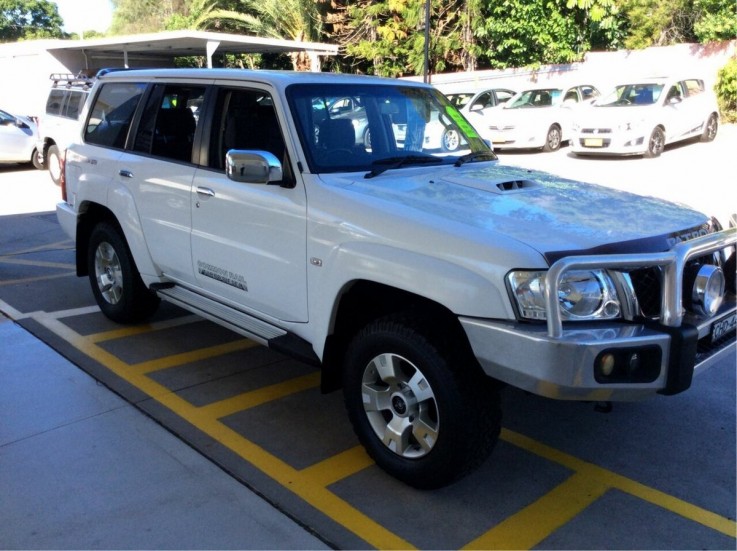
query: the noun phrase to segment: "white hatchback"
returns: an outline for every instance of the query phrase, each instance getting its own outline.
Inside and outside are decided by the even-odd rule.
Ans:
[[[637,80],[618,85],[610,92],[595,102],[592,108],[580,113],[574,125],[575,137],[571,143],[573,152],[578,155],[592,154],[603,155],[643,155],[647,157],[657,157],[663,152],[665,145],[697,136],[703,141],[712,141],[717,133],[719,121],[717,102],[714,94],[706,88],[700,79],[653,78]]]

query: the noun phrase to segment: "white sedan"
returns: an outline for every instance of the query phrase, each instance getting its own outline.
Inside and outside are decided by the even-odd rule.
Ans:
[[[693,78],[683,79],[656,78],[639,80],[619,85],[604,97],[596,101],[592,108],[581,114],[574,127],[576,135],[572,143],[572,151],[577,155],[594,154],[660,156],[666,144],[698,136],[704,141],[712,141],[717,133],[719,120],[717,102],[714,94],[706,89],[703,80]]]
[[[37,133],[37,127],[35,122],[27,117],[15,116],[5,111],[0,110],[0,162],[25,163],[33,163],[38,169],[37,162],[37,153],[36,149]]]
[[[574,113],[579,106],[587,105],[600,94],[593,85],[577,85],[565,88],[549,87],[528,89],[518,93],[502,106],[494,110],[489,121],[482,125],[472,121],[482,138],[489,140],[496,149],[541,149],[548,152],[558,150],[564,142],[570,140]]]

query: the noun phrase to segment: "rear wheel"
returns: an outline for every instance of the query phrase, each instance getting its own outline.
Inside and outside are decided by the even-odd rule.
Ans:
[[[443,133],[441,141],[441,146],[444,151],[455,151],[459,148],[460,144],[460,136],[458,131],[454,128],[447,128]]]
[[[140,277],[127,244],[120,231],[114,226],[103,221],[95,227],[91,234],[88,249],[88,271],[93,293],[99,307],[108,318],[119,323],[132,323],[142,321],[151,316],[159,305],[159,298],[145,286]]]
[[[60,185],[61,177],[61,158],[59,150],[56,145],[50,145],[47,151],[46,157],[48,169],[52,180],[56,185]]]
[[[345,363],[344,396],[348,415],[360,441],[379,466],[393,476],[414,487],[429,489],[444,486],[460,478],[475,468],[491,453],[499,435],[501,415],[498,390],[489,380],[463,361],[461,355],[438,346],[418,322],[407,316],[392,316],[372,322],[356,336],[348,349]]]
[[[665,135],[663,129],[657,126],[652,132],[648,142],[648,147],[644,155],[647,158],[656,158],[663,152],[665,144]]]
[[[556,151],[561,148],[562,140],[562,132],[560,126],[554,123],[549,129],[546,136],[545,143],[543,147],[543,151],[547,152],[551,152]]]

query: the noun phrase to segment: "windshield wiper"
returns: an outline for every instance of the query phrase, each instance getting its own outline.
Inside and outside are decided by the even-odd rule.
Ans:
[[[462,156],[458,158],[454,165],[455,167],[459,167],[468,162],[479,160],[497,160],[497,156],[491,151],[477,151]]]
[[[372,163],[372,170],[365,175],[364,178],[372,178],[379,175],[388,170],[402,168],[400,167],[416,164],[429,164],[442,163],[443,159],[427,155],[406,155],[386,158],[377,160]]]

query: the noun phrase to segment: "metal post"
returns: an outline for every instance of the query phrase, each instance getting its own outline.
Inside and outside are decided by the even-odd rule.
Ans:
[[[424,61],[423,82],[430,83],[429,58],[430,24],[430,20],[431,0],[426,0],[425,5],[425,13],[424,36]]]

